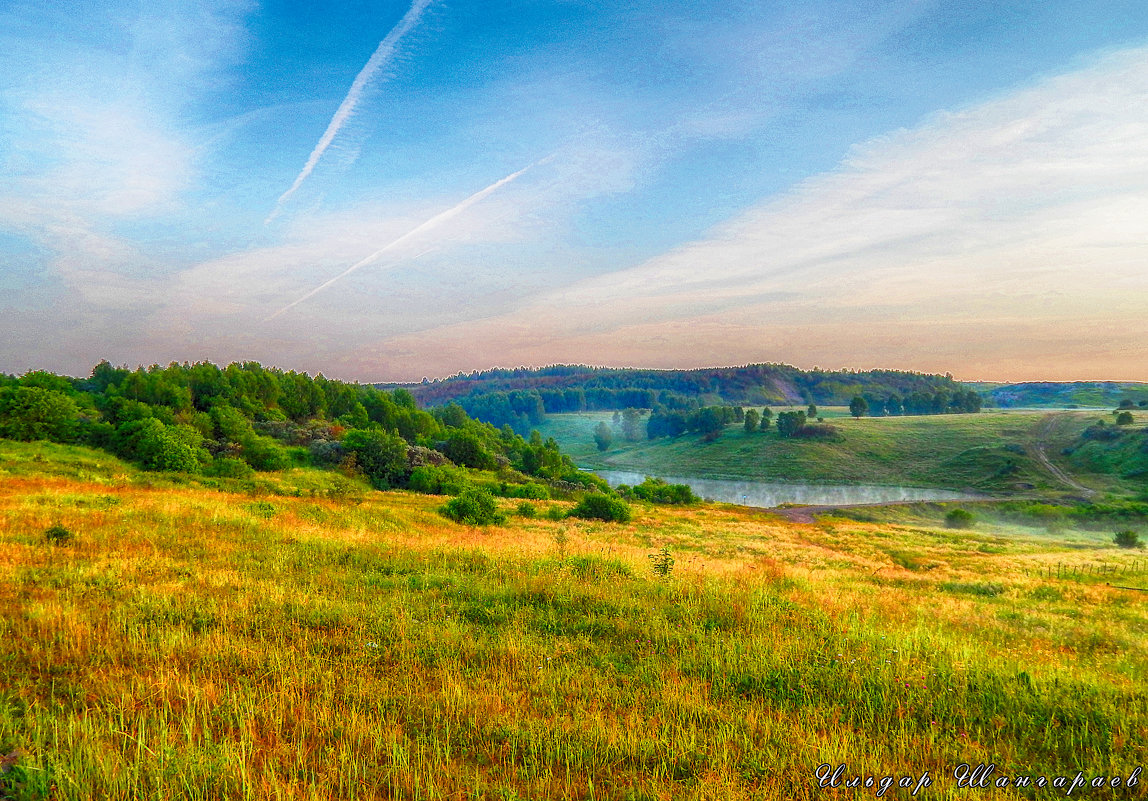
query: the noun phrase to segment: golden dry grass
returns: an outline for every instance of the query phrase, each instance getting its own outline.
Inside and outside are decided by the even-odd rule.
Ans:
[[[504,526],[481,529],[452,524],[435,511],[443,499],[402,493],[370,493],[357,502],[175,487],[147,488],[135,474],[86,480],[60,475],[49,460],[42,475],[26,464],[0,486],[0,748],[28,753],[0,782],[16,798],[442,798],[697,799],[875,797],[874,789],[821,790],[813,774],[823,761],[869,775],[933,776],[928,798],[969,798],[951,777],[958,763],[996,762],[1000,773],[1123,774],[1145,762],[1148,707],[1142,688],[1146,652],[1143,596],[1093,579],[1060,582],[1035,575],[1042,562],[1115,562],[1129,557],[1080,533],[1061,538],[1013,526],[958,533],[931,526],[831,521],[805,526],[737,507],[638,508],[630,525],[513,518]],[[677,560],[669,580],[654,577],[647,556],[665,545]],[[43,531],[57,522],[76,534],[70,544],[49,545]],[[974,791],[977,797],[1029,797],[1002,789]]]

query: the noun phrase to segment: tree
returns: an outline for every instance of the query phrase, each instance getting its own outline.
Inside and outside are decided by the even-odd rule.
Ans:
[[[638,409],[632,408],[626,408],[622,414],[622,429],[625,439],[631,441],[636,441],[640,438],[639,429],[641,413]]]
[[[805,426],[806,420],[805,412],[799,411],[789,411],[779,413],[777,420],[777,426],[779,435],[784,438],[789,438],[795,436],[799,430]]]
[[[763,431],[768,431],[771,425],[773,414],[772,410],[768,407],[764,407],[761,413],[761,418],[760,429]]]
[[[488,451],[479,437],[469,431],[457,431],[451,434],[444,447],[444,453],[453,462],[458,465],[478,469],[493,469],[496,465],[493,455]]]
[[[806,411],[807,419],[816,419],[818,416],[818,411],[817,407],[814,403],[810,402]]]
[[[970,512],[964,509],[959,508],[955,508],[946,513],[945,518],[945,526],[951,528],[966,529],[974,527],[975,522],[975,516]]]
[[[1116,425],[1130,425],[1134,422],[1134,418],[1131,412],[1126,411],[1122,411],[1117,414],[1115,421]]]
[[[697,429],[703,436],[706,441],[712,441],[716,440],[724,428],[725,421],[719,407],[710,406],[699,410],[696,423]]]
[[[354,456],[357,464],[374,487],[378,489],[385,489],[405,483],[408,469],[406,442],[396,435],[376,429],[353,429],[346,432],[343,442],[345,449]]]
[[[849,406],[851,415],[857,418],[865,415],[869,409],[869,405],[865,398],[859,395],[855,395],[851,400]]]
[[[744,419],[744,429],[746,433],[751,433],[757,430],[759,425],[760,415],[756,410],[750,409],[745,412]]]
[[[598,423],[594,430],[594,439],[598,449],[600,452],[608,450],[611,446],[613,437],[611,427],[603,421]]]
[[[44,439],[59,442],[70,442],[74,439],[78,423],[79,411],[75,402],[68,396],[59,391],[32,386],[0,389],[0,437],[28,441]]]

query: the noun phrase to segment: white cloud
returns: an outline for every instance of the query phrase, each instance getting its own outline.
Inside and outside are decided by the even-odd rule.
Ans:
[[[472,356],[475,343],[484,343],[501,363],[578,359],[577,349],[615,363],[663,361],[666,351],[698,363],[725,352],[724,361],[794,358],[873,364],[898,355],[934,369],[989,369],[1033,360],[1028,374],[1040,374],[1049,364],[1071,372],[1133,372],[1128,346],[1116,346],[1117,331],[1132,331],[1148,302],[1148,87],[1148,49],[1112,53],[1093,65],[961,111],[940,114],[911,130],[899,131],[856,148],[837,171],[811,179],[790,194],[744,214],[705,237],[643,264],[552,293],[520,311],[490,321],[453,326],[385,343],[424,354],[462,349]],[[444,355],[437,366],[445,372],[463,366]],[[897,346],[896,331],[912,338],[913,349]],[[1148,345],[1130,346],[1142,365]],[[796,340],[801,345],[788,351],[778,343]],[[1095,358],[1107,346],[1112,358]]]

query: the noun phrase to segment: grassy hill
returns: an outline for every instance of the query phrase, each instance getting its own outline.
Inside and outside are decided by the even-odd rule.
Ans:
[[[475,530],[439,516],[440,497],[330,486],[331,475],[304,471],[265,474],[258,484],[211,486],[173,474],[144,473],[97,450],[0,441],[0,757],[0,795],[21,799],[475,798],[634,799],[825,798],[814,775],[819,763],[843,764],[866,775],[931,776],[930,799],[968,798],[952,777],[954,765],[995,762],[1000,775],[1126,775],[1148,759],[1148,698],[1142,686],[1148,616],[1140,594],[1112,585],[1145,585],[1145,557],[1112,547],[1111,533],[1057,532],[1004,524],[956,533],[925,514],[894,524],[836,520],[798,526],[759,511],[721,506],[672,509],[639,505],[629,525],[512,518],[507,525]],[[665,546],[676,560],[668,576],[655,576],[648,556]],[[72,537],[47,538],[54,525]]]
[[[1148,405],[1148,383],[1136,382],[1095,381],[1091,382],[1030,382],[1007,384],[984,382],[969,382],[964,385],[978,391],[993,405],[1002,408],[1018,407],[1027,408],[1071,408],[1080,407],[1113,408],[1124,399]]]
[[[997,493],[1078,493],[1043,466],[1033,451],[1038,445],[1052,462],[1068,471],[1086,487],[1119,491],[1143,490],[1143,479],[1121,475],[1119,470],[1096,470],[1099,457],[1086,461],[1086,451],[1068,460],[1062,452],[1080,444],[1081,433],[1100,418],[1094,413],[1064,413],[1055,417],[1055,426],[1043,426],[1047,416],[1044,412],[983,412],[979,414],[893,417],[852,419],[843,408],[821,409],[828,421],[841,430],[839,441],[783,439],[774,431],[747,434],[737,425],[730,425],[718,440],[706,443],[698,435],[627,442],[616,436],[610,450],[598,452],[591,433],[599,421],[612,421],[609,413],[551,415],[540,426],[541,434],[553,437],[581,465],[594,468],[615,468],[665,475],[813,482],[929,486]],[[1148,413],[1136,411],[1136,430],[1148,422]]]

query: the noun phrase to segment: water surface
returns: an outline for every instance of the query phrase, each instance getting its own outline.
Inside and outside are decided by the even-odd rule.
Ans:
[[[767,508],[789,503],[808,505],[852,505],[884,503],[902,501],[944,501],[969,499],[974,497],[964,493],[940,489],[871,485],[843,485],[769,482],[746,480],[725,480],[691,477],[659,476],[671,484],[687,484],[698,496],[717,501]],[[647,473],[617,470],[595,470],[596,474],[604,478],[613,488],[623,483],[631,486],[642,483]]]

